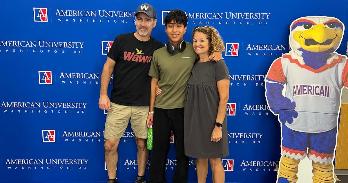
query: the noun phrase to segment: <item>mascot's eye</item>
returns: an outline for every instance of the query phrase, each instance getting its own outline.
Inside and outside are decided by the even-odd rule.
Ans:
[[[312,24],[305,24],[302,26],[306,29],[310,29],[312,26]]]
[[[330,28],[336,28],[338,26],[334,23],[330,23],[326,25]]]

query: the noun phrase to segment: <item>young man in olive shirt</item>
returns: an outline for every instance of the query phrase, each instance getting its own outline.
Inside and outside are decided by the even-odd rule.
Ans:
[[[176,158],[176,166],[173,178],[173,182],[178,183],[186,183],[188,171],[188,159],[185,155],[184,150],[184,109],[183,111],[184,103],[185,90],[188,79],[195,60],[195,55],[191,44],[183,41],[183,37],[186,31],[187,21],[186,14],[180,10],[175,10],[168,13],[165,19],[165,28],[169,41],[166,46],[155,51],[153,57],[153,61],[150,68],[149,74],[152,78],[151,83],[151,87],[150,110],[148,118],[148,125],[153,125],[153,147],[151,159],[150,174],[149,182],[154,183],[161,183],[165,182],[165,166],[169,144],[170,131],[173,131],[175,140]],[[157,84],[162,91],[160,95],[155,96],[155,91]]]
[[[196,55],[193,49],[192,44],[184,41],[183,37],[186,32],[187,26],[187,17],[184,11],[178,10],[173,10],[166,15],[165,20],[165,28],[169,41],[166,46],[155,51],[153,57],[149,73],[152,78],[151,83],[151,94],[148,119],[147,120],[148,126],[153,126],[153,148],[151,157],[150,176],[150,183],[161,183],[165,182],[165,166],[167,154],[169,146],[169,140],[170,132],[173,131],[175,140],[176,158],[176,167],[173,178],[173,182],[178,183],[186,183],[188,172],[188,159],[185,154],[184,149],[184,108],[185,90],[191,71],[196,59]],[[217,61],[222,58],[221,51],[215,51],[209,58]],[[161,90],[160,94],[156,96],[156,90]]]

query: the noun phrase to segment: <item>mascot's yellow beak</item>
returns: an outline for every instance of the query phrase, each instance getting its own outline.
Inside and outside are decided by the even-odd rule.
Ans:
[[[332,51],[336,50],[340,43],[342,39],[343,35],[343,24],[335,20],[338,19],[331,20],[325,22],[317,23],[311,20],[302,19],[304,20],[297,21],[295,25],[293,25],[292,30],[292,34],[294,41],[298,43],[300,47],[307,51],[314,52],[319,52]]]

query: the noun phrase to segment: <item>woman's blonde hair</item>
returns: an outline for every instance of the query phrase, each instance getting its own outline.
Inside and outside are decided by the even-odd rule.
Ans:
[[[206,35],[209,42],[209,49],[208,51],[210,56],[213,52],[223,52],[225,49],[224,43],[219,33],[214,27],[210,26],[198,26],[193,30],[192,37],[193,37],[196,32],[200,32]]]

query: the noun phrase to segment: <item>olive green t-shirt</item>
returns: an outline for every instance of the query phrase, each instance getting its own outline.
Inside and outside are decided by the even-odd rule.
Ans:
[[[170,55],[167,51],[165,47],[158,49],[154,52],[149,72],[149,76],[153,77],[158,79],[158,83],[159,87],[162,91],[160,95],[156,96],[155,103],[156,108],[166,109],[183,108],[184,104],[185,95],[187,82],[190,76],[192,68],[196,58],[196,56],[193,50],[192,44],[186,42],[186,49],[182,52],[180,52],[174,55]]]

